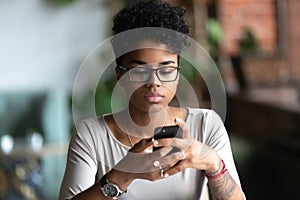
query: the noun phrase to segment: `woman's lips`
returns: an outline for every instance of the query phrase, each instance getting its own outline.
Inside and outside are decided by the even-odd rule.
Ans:
[[[164,97],[164,96],[158,93],[151,93],[146,95],[145,94],[145,98],[148,102],[153,103],[159,103]]]

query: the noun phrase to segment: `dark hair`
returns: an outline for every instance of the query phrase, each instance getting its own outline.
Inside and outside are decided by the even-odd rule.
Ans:
[[[143,39],[149,39],[166,44],[170,49],[173,52],[179,55],[181,53],[182,49],[187,43],[187,36],[189,33],[189,26],[184,18],[185,8],[181,7],[176,7],[164,2],[157,0],[140,0],[122,9],[114,18],[114,23],[112,29],[113,34],[115,35],[122,32],[132,30],[129,34],[129,38],[134,38],[134,41],[137,42]],[[128,37],[118,37],[114,36],[112,40],[113,48],[116,55],[121,56],[117,59],[117,63],[120,64],[123,52],[126,52],[126,50],[131,43],[132,46],[132,41],[128,41]],[[149,29],[141,34],[141,32],[134,30],[138,30],[138,28],[145,28],[148,27],[163,28],[158,31],[155,29]]]

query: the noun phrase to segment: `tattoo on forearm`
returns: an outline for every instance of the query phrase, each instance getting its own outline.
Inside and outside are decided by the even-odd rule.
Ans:
[[[230,198],[233,194],[237,186],[233,179],[231,177],[227,171],[220,179],[214,180],[209,181],[209,185],[213,196],[214,196],[216,200],[226,200]]]

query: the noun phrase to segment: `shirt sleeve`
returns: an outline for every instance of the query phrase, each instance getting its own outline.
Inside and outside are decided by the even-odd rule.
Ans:
[[[229,137],[224,125],[221,119],[218,114],[214,111],[213,110],[209,110],[206,114],[204,126],[204,132],[206,140],[205,143],[210,146],[216,150],[220,157],[224,162],[229,173],[236,183],[241,187],[240,180],[236,169],[230,143]]]
[[[70,199],[78,193],[85,190],[94,184],[95,182],[97,170],[97,164],[95,152],[96,152],[96,148],[93,137],[87,123],[82,122],[78,128],[72,136],[69,147],[68,152],[66,168],[63,180],[61,186],[59,196],[60,200],[66,199]]]

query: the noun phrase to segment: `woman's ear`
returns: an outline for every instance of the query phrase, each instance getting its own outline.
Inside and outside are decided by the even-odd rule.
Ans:
[[[122,70],[117,67],[115,67],[116,79],[119,80],[120,80],[120,79],[122,76],[123,75]]]

